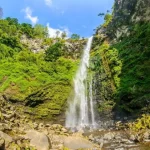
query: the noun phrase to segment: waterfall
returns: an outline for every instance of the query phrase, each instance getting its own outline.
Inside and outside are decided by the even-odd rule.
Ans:
[[[66,114],[66,127],[74,129],[74,128],[79,129],[86,127],[94,128],[95,124],[94,107],[93,103],[92,86],[92,76],[89,83],[87,80],[87,72],[89,65],[90,51],[93,37],[90,37],[84,50],[81,62],[78,70],[75,77],[74,82],[74,95],[73,99],[68,102],[68,110]]]
[[[93,98],[93,94],[92,81],[92,75],[91,78],[89,87],[89,91],[90,103],[90,109],[91,115],[92,127],[95,127],[96,123],[95,125],[95,116],[94,111]]]

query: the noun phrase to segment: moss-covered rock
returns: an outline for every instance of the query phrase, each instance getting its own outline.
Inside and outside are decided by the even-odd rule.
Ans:
[[[91,53],[93,65],[92,66],[95,72],[97,82],[98,82],[97,90],[99,91],[98,98],[103,102],[99,104],[106,106],[107,103],[106,100],[116,103],[117,112],[118,111],[122,110],[129,113],[133,115],[137,115],[143,112],[149,112],[150,102],[149,86],[150,84],[150,63],[149,59],[150,53],[150,31],[150,23],[147,21],[150,20],[149,15],[149,9],[150,5],[149,1],[145,0],[141,1],[142,0],[119,0],[121,1],[116,0],[114,5],[113,16],[112,21],[104,28],[102,25],[97,31],[94,39],[93,52]]]
[[[71,90],[71,85],[67,83],[63,82],[55,82],[57,83],[50,84],[46,86],[45,87],[38,90],[39,91],[34,92],[27,97],[25,101],[26,102],[26,106],[29,106],[29,112],[33,112],[31,114],[33,113],[35,118],[52,118],[52,116],[55,116],[60,114],[62,110],[66,109],[65,108],[65,105],[69,94]]]

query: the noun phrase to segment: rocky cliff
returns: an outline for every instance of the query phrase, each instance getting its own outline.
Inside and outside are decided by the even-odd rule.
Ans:
[[[22,111],[28,113],[36,118],[49,119],[53,119],[63,111],[64,112],[66,102],[71,90],[72,86],[72,79],[74,75],[78,65],[86,39],[74,39],[52,38],[48,37],[45,29],[46,28],[39,24],[40,30],[37,30],[37,26],[32,27],[32,25],[24,23],[20,24],[16,18],[11,18],[9,17],[5,19],[0,19],[0,80],[0,95],[7,101],[12,102],[18,104],[22,104],[23,108]]]
[[[94,35],[93,49],[91,53],[91,69],[96,73],[94,73],[96,80],[96,86],[97,92],[95,96],[99,104],[99,110],[102,114],[104,113],[111,118],[115,117],[117,119],[126,120],[130,116],[135,116],[140,114],[149,112],[150,94],[149,88],[150,82],[150,63],[149,59],[150,53],[150,25],[149,21],[150,19],[149,15],[150,11],[150,2],[147,0],[116,0],[113,9],[112,18],[107,25],[101,25],[96,32],[95,37]],[[116,112],[114,116],[109,112]]]

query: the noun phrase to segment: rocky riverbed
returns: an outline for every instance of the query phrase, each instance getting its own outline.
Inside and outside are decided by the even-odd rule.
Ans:
[[[80,150],[119,150],[149,150],[150,148],[149,142],[150,138],[150,131],[146,131],[142,140],[143,141],[142,145],[138,136],[132,135],[129,131],[121,130],[100,130],[84,132],[85,131],[74,132],[74,133],[70,131],[61,125],[59,124],[49,124],[41,122],[36,122],[30,119],[30,117],[23,114],[23,113],[19,112],[18,107],[3,99],[3,97],[0,97],[0,150]]]

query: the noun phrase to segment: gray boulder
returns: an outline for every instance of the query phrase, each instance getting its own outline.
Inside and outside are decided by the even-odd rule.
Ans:
[[[50,141],[48,137],[43,133],[38,132],[34,130],[30,130],[26,132],[25,138],[30,139],[30,146],[32,146],[36,148],[38,150],[49,150],[51,147]]]

